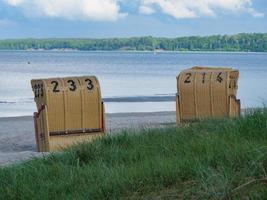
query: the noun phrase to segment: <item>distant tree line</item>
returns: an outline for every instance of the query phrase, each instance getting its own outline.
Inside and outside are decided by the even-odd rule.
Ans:
[[[120,38],[98,39],[75,39],[71,38],[61,39],[12,39],[0,40],[0,50],[37,50],[42,49],[46,50],[61,49],[69,49],[87,51],[105,51],[126,50],[139,51],[155,51],[159,50],[172,51],[233,51],[256,52],[267,52],[267,33],[242,33],[234,35],[218,35],[202,37],[196,36],[172,38],[157,38],[149,36],[145,37]]]

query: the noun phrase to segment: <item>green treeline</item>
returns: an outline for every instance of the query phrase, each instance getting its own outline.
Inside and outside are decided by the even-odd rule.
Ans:
[[[70,38],[62,39],[12,39],[0,40],[0,50],[33,50],[42,49],[46,50],[61,49],[68,49],[88,51],[106,51],[121,50],[144,51],[164,50],[167,51],[234,51],[257,52],[267,52],[267,33],[240,33],[242,34],[230,35],[218,35],[202,37],[196,36],[173,38],[157,38],[149,36],[145,37],[120,38],[100,39],[74,39]]]

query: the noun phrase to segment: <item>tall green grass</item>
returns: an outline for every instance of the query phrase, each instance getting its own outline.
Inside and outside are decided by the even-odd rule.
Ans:
[[[20,164],[0,169],[0,199],[137,199],[238,199],[242,198],[259,199],[267,199],[267,110],[260,110],[243,117],[235,119],[209,120],[185,125],[180,128],[147,129],[138,131],[128,130],[123,132],[119,135],[106,137],[89,144],[78,145],[62,153],[54,154],[40,159],[36,159]]]

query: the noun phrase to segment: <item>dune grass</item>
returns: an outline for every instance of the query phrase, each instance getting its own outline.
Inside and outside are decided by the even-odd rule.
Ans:
[[[78,145],[64,152],[33,160],[20,164],[7,167],[0,169],[0,199],[239,199],[243,198],[256,199],[267,199],[267,111],[264,109],[236,119],[209,120],[185,125],[180,128],[173,128],[149,129],[137,131],[131,130],[124,131],[119,135],[106,137],[89,144]]]

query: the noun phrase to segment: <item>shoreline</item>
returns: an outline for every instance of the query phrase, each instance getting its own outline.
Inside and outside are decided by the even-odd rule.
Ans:
[[[157,112],[132,112],[110,113],[105,113],[106,117],[121,117],[136,116],[143,115],[141,116],[145,116],[158,115],[156,114],[162,115],[171,114],[175,114],[175,111],[161,111]],[[29,115],[25,115],[27,116],[20,116],[4,117],[0,117],[0,122],[14,120],[18,121],[23,120],[33,119],[33,116]],[[0,137],[1,135],[1,129],[0,131]]]
[[[267,54],[267,51],[220,51],[216,50],[214,51],[206,50],[208,51],[202,50],[189,51],[183,50],[179,50],[181,51],[175,50],[172,51],[168,50],[154,50],[156,51],[150,50],[105,50],[88,50],[68,49],[67,50],[61,49],[30,49],[20,50],[4,49],[0,49],[0,52],[62,52],[62,53],[66,52],[66,53],[70,52],[74,53],[77,52],[84,53],[82,52],[89,53],[153,53],[157,54],[164,53],[206,53],[210,54],[215,53],[227,53],[231,54],[236,53],[236,54],[240,53],[249,54]]]
[[[25,116],[21,117],[1,117],[0,120],[0,167],[3,166],[23,161],[35,157],[39,157],[44,155],[44,153],[36,152],[35,136],[33,118],[32,116]],[[175,125],[176,121],[176,116],[175,112],[171,111],[164,111],[166,112],[134,113],[120,113],[106,114],[106,120],[107,134],[116,134],[126,129],[133,129],[154,128],[167,126],[171,125]]]

